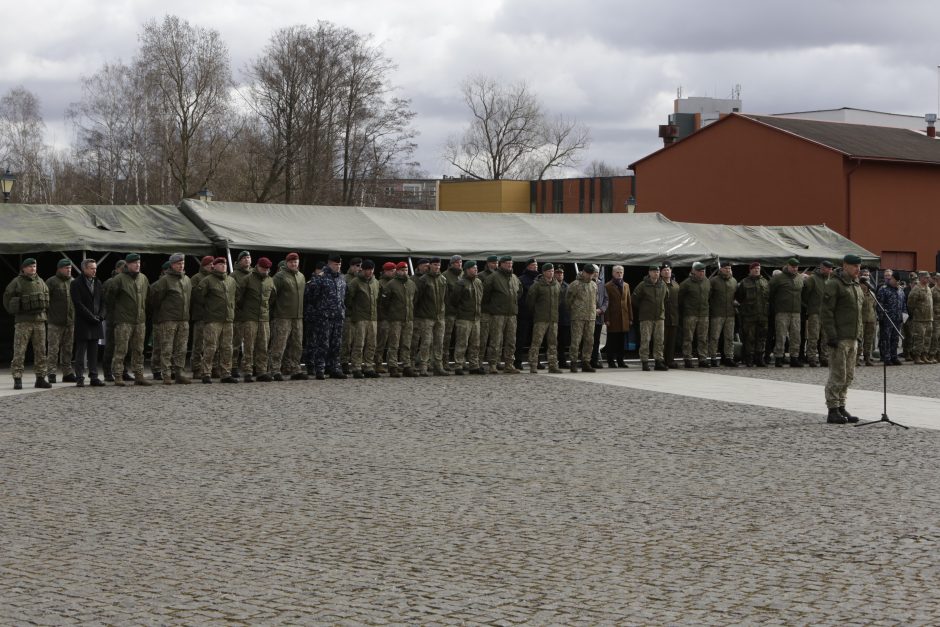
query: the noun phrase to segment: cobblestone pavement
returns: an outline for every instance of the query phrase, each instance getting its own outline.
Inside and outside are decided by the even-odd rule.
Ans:
[[[136,388],[65,389],[4,399],[0,409],[0,621],[5,624],[557,624],[939,624],[940,431],[861,429],[821,425],[817,416],[573,381],[541,375]]]

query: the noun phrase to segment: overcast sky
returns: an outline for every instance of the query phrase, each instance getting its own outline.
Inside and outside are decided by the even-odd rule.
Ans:
[[[667,0],[639,2],[631,0],[475,0],[471,2],[431,0],[260,0],[34,0],[14,4],[8,0],[0,18],[0,92],[21,84],[40,97],[51,140],[61,147],[70,143],[70,131],[63,121],[65,107],[79,97],[79,78],[94,73],[104,62],[133,57],[142,22],[170,13],[220,32],[230,49],[235,79],[241,81],[246,64],[258,55],[273,32],[280,27],[326,20],[373,35],[399,67],[393,79],[401,96],[413,99],[421,168],[433,176],[452,173],[441,160],[442,145],[448,135],[462,130],[468,119],[458,92],[461,79],[476,72],[529,83],[550,111],[575,117],[590,126],[594,143],[583,160],[600,159],[612,165],[626,165],[661,146],[656,127],[666,119],[680,85],[685,96],[729,97],[734,84],[741,84],[744,112],[770,113],[846,106],[918,115],[937,110],[940,42],[936,34],[936,2],[916,1],[823,0],[771,3],[758,0],[713,0],[707,3]]]

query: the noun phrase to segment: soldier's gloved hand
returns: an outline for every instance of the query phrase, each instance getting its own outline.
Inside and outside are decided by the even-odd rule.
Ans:
[[[831,347],[832,348],[836,348],[838,345],[838,340],[834,339],[829,339],[827,342],[827,346]]]

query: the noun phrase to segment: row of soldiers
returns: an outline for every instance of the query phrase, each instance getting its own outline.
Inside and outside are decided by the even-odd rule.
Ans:
[[[373,262],[354,257],[343,275],[340,255],[332,255],[307,282],[299,269],[299,255],[291,252],[272,276],[272,261],[262,257],[253,267],[250,253],[243,250],[231,275],[225,257],[203,257],[200,271],[192,277],[184,275],[184,255],[176,253],[165,262],[162,276],[152,286],[140,272],[140,255],[130,254],[118,264],[112,277],[100,285],[94,260],[82,261],[80,278],[73,285],[70,260],[60,260],[55,276],[44,282],[37,277],[35,259],[25,259],[19,276],[6,288],[3,305],[16,317],[13,369],[15,387],[20,387],[26,347],[31,340],[36,356],[37,387],[46,387],[45,344],[53,360],[49,380],[55,383],[55,362],[60,362],[65,380],[83,384],[84,361],[88,359],[91,384],[97,386],[97,341],[105,338],[105,380],[149,386],[143,375],[143,352],[148,316],[153,324],[153,371],[166,384],[192,382],[183,372],[191,330],[193,377],[209,384],[214,376],[227,383],[327,377],[415,376],[520,372],[515,329],[523,309],[532,328],[527,357],[531,372],[537,372],[541,347],[545,346],[549,372],[561,372],[558,347],[559,323],[570,328],[570,370],[593,372],[597,364],[591,357],[599,323],[609,321],[608,355],[623,354],[623,334],[636,321],[642,370],[676,368],[674,349],[681,333],[685,367],[738,366],[733,350],[735,318],[739,317],[745,365],[767,366],[764,348],[771,320],[774,326],[774,365],[783,366],[788,345],[790,366],[800,367],[801,314],[806,316],[806,356],[810,366],[827,365],[827,338],[820,322],[821,299],[833,265],[825,261],[812,273],[799,273],[797,259],[792,259],[768,281],[755,260],[741,282],[734,278],[728,261],[709,279],[703,263],[693,263],[691,275],[679,285],[673,279],[670,263],[650,265],[647,276],[632,291],[619,265],[606,285],[598,284],[598,268],[587,263],[573,283],[565,283],[563,269],[548,263],[519,277],[512,272],[512,257],[488,256],[483,269],[455,254],[444,271],[440,257],[419,260],[413,277],[406,262],[386,262],[377,278]],[[883,360],[898,360],[885,322],[899,310],[910,309],[915,363],[934,363],[940,334],[940,304],[929,275],[908,294],[891,287],[892,276],[889,270],[877,297],[884,307],[881,332]],[[876,317],[871,289],[866,287],[865,330],[861,355],[870,365]],[[619,307],[615,324],[607,309],[608,299]]]

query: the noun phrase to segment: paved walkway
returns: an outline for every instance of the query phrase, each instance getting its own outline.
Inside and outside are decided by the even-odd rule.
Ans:
[[[568,373],[559,376],[569,379],[699,398],[823,415],[827,413],[824,400],[824,386],[811,384],[736,376],[727,374],[716,374],[695,370],[673,370],[666,373],[641,371],[638,365],[629,369],[603,370],[593,373]],[[940,399],[888,393],[888,417],[906,426],[940,430]],[[849,392],[847,408],[864,420],[880,419],[884,406],[883,392],[853,389]]]

